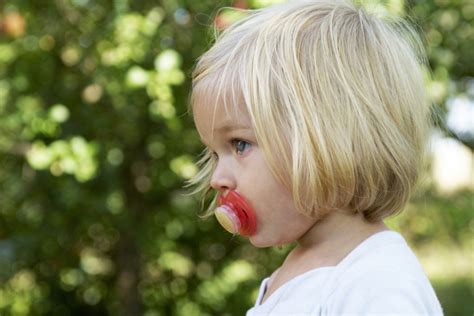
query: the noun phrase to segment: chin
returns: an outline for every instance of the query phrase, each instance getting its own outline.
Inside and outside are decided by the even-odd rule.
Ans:
[[[254,246],[258,248],[265,248],[269,247],[274,246],[274,244],[268,241],[261,238],[256,234],[257,235],[250,236],[249,239],[250,243]]]
[[[282,241],[278,240],[270,240],[263,238],[257,234],[254,235],[249,237],[249,240],[252,245],[258,248],[264,248],[276,246],[281,246],[287,243],[287,242]]]

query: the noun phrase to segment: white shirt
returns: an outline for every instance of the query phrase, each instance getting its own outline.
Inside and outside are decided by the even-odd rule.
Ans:
[[[304,273],[290,280],[279,288],[261,304],[269,278],[263,279],[255,306],[248,311],[246,316],[273,315],[338,315],[427,315],[431,316],[443,315],[442,308],[430,283],[418,260],[401,235],[393,231],[382,231],[371,236],[360,244],[351,252],[336,266],[317,268]]]

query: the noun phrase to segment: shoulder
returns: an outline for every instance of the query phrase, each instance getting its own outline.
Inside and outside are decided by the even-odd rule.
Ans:
[[[441,307],[434,291],[418,260],[401,235],[394,232],[385,232],[372,237],[357,248],[342,262],[338,270],[331,292],[328,297],[327,304],[332,314],[346,314],[351,313],[360,314],[383,313],[425,315],[442,315]]]

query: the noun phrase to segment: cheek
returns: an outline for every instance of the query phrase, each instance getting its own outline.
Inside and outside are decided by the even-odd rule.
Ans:
[[[258,219],[264,221],[274,217],[281,218],[284,214],[293,209],[294,205],[290,194],[271,181],[265,181],[264,177],[253,180],[247,190],[247,196],[254,209]]]
[[[241,176],[238,185],[238,189],[253,207],[257,218],[257,231],[260,231],[262,227],[264,231],[275,228],[284,231],[288,221],[294,220],[294,215],[296,215],[296,211],[291,193],[286,189],[284,185],[277,181],[271,172],[266,163],[260,150],[256,149],[248,159],[245,159],[245,163],[239,166],[239,170],[235,172]]]
[[[281,186],[274,191],[265,194],[267,198],[258,200],[255,207],[257,219],[257,233],[254,239],[255,244],[264,245],[280,245],[293,242],[298,239],[314,224],[315,220],[302,214],[297,211],[290,193],[284,190]]]
[[[281,184],[275,179],[266,165],[261,165],[260,168],[256,169],[254,177],[248,180],[250,184],[248,192],[257,210],[257,212],[265,214],[266,216],[273,215],[278,215],[280,217],[286,213],[291,213],[294,209],[293,199],[291,193]]]
[[[261,193],[254,201],[255,207],[255,211],[260,230],[265,234],[269,233],[273,234],[277,233],[281,235],[284,235],[290,232],[287,228],[292,227],[301,221],[298,220],[301,215],[296,210],[290,193],[278,186],[268,186],[266,191]]]

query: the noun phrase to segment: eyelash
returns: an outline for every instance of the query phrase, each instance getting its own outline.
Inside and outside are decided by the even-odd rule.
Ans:
[[[245,150],[250,146],[250,143],[246,141],[239,139],[232,139],[231,142],[232,145],[235,150],[236,154],[241,155],[242,155]],[[244,149],[239,150],[237,147],[240,144],[244,144],[246,145]]]
[[[241,139],[234,138],[229,141],[234,150],[237,155],[242,155],[247,148],[251,145],[250,143]],[[216,152],[212,151],[211,150],[211,154],[213,158],[218,159],[218,155]],[[236,147],[238,146],[243,144],[241,143],[245,144],[245,148],[240,150]]]

